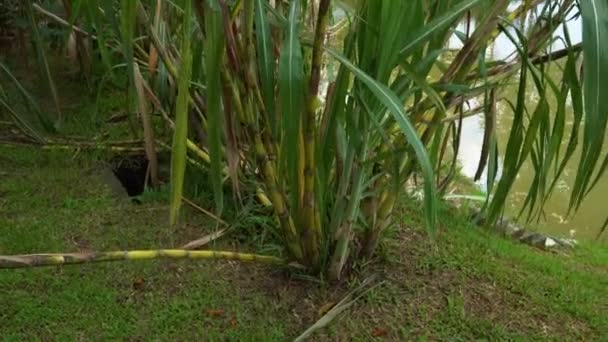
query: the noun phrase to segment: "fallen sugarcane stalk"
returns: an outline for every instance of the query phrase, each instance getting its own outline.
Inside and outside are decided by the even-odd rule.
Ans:
[[[140,139],[113,140],[108,140],[104,141],[102,137],[97,137],[91,138],[83,136],[71,135],[63,135],[60,137],[46,137],[46,142],[49,144],[56,144],[60,145],[63,144],[68,145],[72,144],[87,145],[101,145],[124,146],[133,145],[140,146],[144,144],[144,140]]]
[[[265,264],[280,265],[294,267],[302,267],[296,264],[290,263],[278,257],[236,252],[207,250],[196,251],[181,249],[162,249],[158,250],[143,250],[121,251],[99,252],[75,253],[30,254],[24,255],[0,256],[0,269],[13,268],[21,268],[64,265],[126,260],[140,260],[159,259],[163,258],[170,259],[202,259],[219,260],[219,259],[240,261],[245,262],[259,262]]]
[[[102,144],[86,143],[71,143],[53,144],[55,143],[46,144],[28,143],[22,142],[6,141],[2,140],[0,143],[1,145],[18,147],[21,146],[28,146],[35,147],[47,150],[72,150],[76,149],[95,150],[108,150],[118,152],[139,152],[144,153],[144,147],[123,146],[115,144],[110,144],[106,143]]]

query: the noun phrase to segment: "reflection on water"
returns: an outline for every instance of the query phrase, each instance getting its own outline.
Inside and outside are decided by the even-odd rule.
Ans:
[[[595,237],[608,214],[605,195],[608,191],[608,177],[600,181],[596,187],[589,195],[578,212],[570,217],[566,217],[568,207],[571,184],[573,185],[580,154],[575,154],[558,183],[552,197],[547,202],[545,206],[545,214],[539,223],[534,224],[538,230],[550,234],[581,239],[591,239]],[[462,167],[462,173],[470,178],[474,176],[479,160],[483,138],[483,118],[478,116],[466,118],[463,122],[460,153],[458,157]],[[507,210],[507,214],[512,216],[518,214],[534,176],[534,171],[530,163],[526,163],[520,171],[511,193]],[[499,142],[499,151],[503,154],[510,129],[512,112],[507,105],[503,102],[498,104],[497,135]],[[515,51],[514,44],[502,33],[488,50],[489,57],[498,60],[513,58]],[[573,44],[579,43],[582,38],[582,30],[581,23],[579,19],[568,22],[567,28]],[[447,44],[449,48],[457,49],[462,46],[461,41],[454,35]],[[513,85],[512,89],[507,88],[505,96],[513,101],[516,97],[517,87]],[[563,40],[555,39],[551,49],[558,50],[564,47]],[[528,105],[532,105],[539,99],[537,94],[530,92],[528,96]],[[523,26],[525,30],[535,19],[533,15],[524,21]],[[560,72],[554,67],[550,73],[558,80]],[[563,27],[555,31],[555,37],[563,37]],[[485,190],[485,173],[478,185]],[[567,103],[568,116],[572,118],[571,102]],[[571,122],[566,124],[567,133],[572,126]],[[460,25],[458,29],[464,31],[464,25]],[[479,104],[470,103],[471,108]]]

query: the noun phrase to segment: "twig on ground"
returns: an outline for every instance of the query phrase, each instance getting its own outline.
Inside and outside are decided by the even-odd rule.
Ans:
[[[377,281],[379,277],[376,273],[367,278],[356,288],[347,294],[324,315],[293,341],[305,341],[312,334],[316,331],[325,327],[341,313],[351,306],[366,293],[372,289],[382,284],[382,281]]]
[[[228,230],[228,228],[224,228],[217,231],[207,235],[201,238],[191,241],[184,245],[179,248],[187,250],[192,250],[197,249],[219,238],[225,234]]]
[[[201,207],[195,203],[188,199],[182,196],[182,200],[187,204],[197,210],[201,212],[220,223],[221,225],[228,226],[228,223],[209,211]]]
[[[86,36],[88,36],[92,38],[93,39],[97,39],[97,37],[82,29],[74,25],[70,25],[70,23],[51,12],[34,3],[33,8],[40,13],[52,19],[58,23],[65,26],[70,27],[75,31],[76,31]]]

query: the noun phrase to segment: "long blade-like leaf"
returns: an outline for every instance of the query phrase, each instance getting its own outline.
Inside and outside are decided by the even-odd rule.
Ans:
[[[38,30],[38,25],[35,19],[32,6],[32,0],[27,0],[26,3],[27,12],[32,30],[34,44],[36,48],[38,59],[47,82],[48,87],[53,99],[58,120],[59,124],[63,119],[63,118],[59,103],[59,98],[57,92],[55,83],[53,78],[51,72],[46,56],[43,46],[43,43]]]
[[[144,134],[144,145],[146,154],[149,164],[149,170],[150,180],[153,186],[158,186],[158,160],[155,146],[154,129],[151,115],[148,110],[146,95],[144,89],[144,79],[137,62],[132,66],[134,67],[135,85],[138,101],[138,109],[142,122]]]
[[[136,132],[133,115],[131,108],[133,99],[135,95],[135,84],[134,67],[133,40],[135,32],[136,16],[136,11],[137,1],[127,0],[121,0],[120,23],[120,30],[121,34],[123,51],[127,64],[127,68],[129,80],[129,84],[127,96],[127,105],[128,107],[127,112],[132,133],[135,134]]]
[[[259,70],[259,77],[261,85],[261,90],[267,115],[274,134],[277,133],[275,110],[274,85],[275,82],[274,77],[275,61],[272,52],[272,39],[270,31],[270,27],[267,20],[264,0],[255,0],[255,21],[257,44],[257,58]]]
[[[89,3],[87,7],[88,11],[89,18],[93,25],[96,30],[97,39],[99,43],[98,46],[102,61],[107,68],[108,72],[112,73],[112,60],[110,52],[106,45],[106,34],[104,30],[102,19],[103,18],[99,12],[99,0],[89,0]]]
[[[186,0],[184,7],[184,15],[182,25],[181,65],[178,82],[178,94],[176,104],[176,112],[175,127],[173,139],[171,166],[171,192],[170,215],[170,223],[173,225],[177,223],[182,200],[183,188],[186,163],[188,120],[189,94],[189,83],[191,72],[192,62],[190,36],[191,8],[191,0]]]
[[[585,120],[584,134],[582,154],[572,194],[570,206],[578,208],[583,199],[596,167],[604,141],[608,116],[608,103],[604,98],[608,91],[608,46],[606,42],[608,38],[608,3],[602,0],[581,1],[581,10],[583,21],[583,49],[584,59],[583,63],[584,73],[583,87]]]
[[[220,72],[223,49],[224,45],[222,15],[221,10],[216,0],[210,1],[207,13],[205,17],[206,29],[205,55],[206,83],[207,114],[209,137],[209,149],[211,161],[211,177],[217,213],[220,216],[223,209],[222,168],[222,159],[221,134],[223,126],[221,108],[221,91]]]
[[[52,122],[50,118],[43,113],[41,111],[38,105],[34,99],[31,95],[23,86],[11,71],[4,64],[0,63],[0,71],[3,71],[4,73],[15,86],[19,93],[23,101],[23,103],[28,110],[35,113],[42,127],[48,132],[54,132],[54,127]],[[8,109],[8,103],[7,106]]]
[[[19,113],[16,112],[14,108],[9,105],[4,99],[4,97],[2,93],[2,89],[0,84],[0,108],[4,108],[9,114],[13,119],[16,125],[26,134],[33,138],[40,143],[44,143],[45,141],[44,137]]]
[[[293,0],[290,5],[288,25],[286,34],[281,51],[279,66],[279,88],[283,142],[281,154],[285,160],[283,164],[287,169],[288,179],[290,187],[290,198],[292,207],[297,209],[300,190],[298,172],[301,157],[300,148],[300,131],[302,111],[304,102],[303,93],[304,87],[303,60],[299,36],[299,16],[300,0]]]
[[[400,51],[401,54],[407,54],[423,42],[431,38],[434,33],[452,23],[461,15],[466,11],[484,0],[470,0],[461,2],[458,6],[454,6],[450,11],[434,20],[421,29],[421,31],[413,35],[414,38],[405,46]]]
[[[425,190],[425,201],[426,221],[429,229],[434,229],[437,209],[435,185],[433,176],[434,172],[425,148],[411,123],[410,123],[404,110],[403,105],[392,91],[384,85],[376,81],[353,64],[346,58],[332,49],[326,48],[326,51],[352,72],[356,77],[362,81],[377,98],[380,101],[384,104],[391,113],[399,125],[408,142],[412,147],[418,159],[425,181],[424,192]]]

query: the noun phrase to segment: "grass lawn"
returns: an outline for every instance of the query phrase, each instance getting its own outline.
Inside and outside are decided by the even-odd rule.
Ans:
[[[398,223],[381,249],[380,257],[366,265],[355,265],[351,278],[332,286],[305,279],[269,266],[222,261],[140,261],[10,270],[0,270],[0,338],[5,341],[46,340],[198,340],[283,341],[292,339],[308,327],[333,303],[367,274],[379,272],[384,280],[381,285],[370,291],[326,329],[314,334],[314,340],[473,340],[608,340],[608,247],[597,244],[583,244],[573,251],[556,253],[537,250],[473,228],[458,211],[445,207],[441,214],[441,229],[433,243],[422,227],[421,207],[414,201],[403,199]],[[168,226],[167,194],[163,192],[144,194],[141,205],[117,199],[102,181],[93,158],[85,154],[0,146],[0,254],[14,254],[175,247],[213,231],[217,224],[195,211],[187,210],[182,224],[174,229]],[[272,227],[272,222],[262,216],[226,215],[233,229],[209,247],[271,254],[279,253],[271,235],[264,235],[262,227]],[[255,243],[245,243],[245,235],[255,235]],[[202,194],[197,202],[205,204]]]

